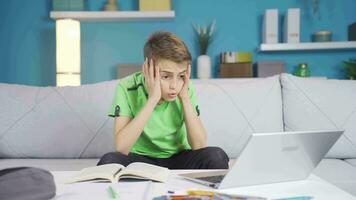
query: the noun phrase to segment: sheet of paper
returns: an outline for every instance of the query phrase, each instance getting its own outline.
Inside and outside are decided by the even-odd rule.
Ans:
[[[129,182],[120,182],[116,184],[106,183],[99,183],[85,182],[70,184],[64,184],[57,188],[57,194],[54,199],[76,200],[81,199],[89,200],[93,199],[112,199],[111,193],[108,190],[109,186],[111,186],[117,195],[116,199],[123,200],[129,199],[142,200],[146,199],[150,192],[150,188],[147,187],[151,185],[148,181],[131,181]]]

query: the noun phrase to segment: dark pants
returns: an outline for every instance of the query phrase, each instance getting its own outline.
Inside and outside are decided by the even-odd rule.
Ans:
[[[100,165],[112,163],[117,163],[121,164],[125,166],[133,162],[142,162],[156,165],[169,168],[170,169],[228,169],[228,165],[229,159],[227,155],[221,148],[217,147],[206,147],[201,149],[195,150],[185,150],[173,155],[168,158],[155,158],[141,155],[133,153],[129,153],[128,156],[118,152],[111,152],[103,155],[97,165]]]

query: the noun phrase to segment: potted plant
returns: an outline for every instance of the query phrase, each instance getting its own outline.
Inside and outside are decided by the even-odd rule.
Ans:
[[[344,63],[344,67],[346,74],[346,78],[352,80],[356,80],[356,58],[350,58],[350,59],[343,62]]]
[[[193,24],[193,26],[198,44],[199,46],[199,55],[197,59],[197,74],[198,78],[210,78],[211,76],[211,60],[207,53],[208,48],[214,37],[215,33],[215,21],[213,21],[213,22],[206,26],[202,26]]]

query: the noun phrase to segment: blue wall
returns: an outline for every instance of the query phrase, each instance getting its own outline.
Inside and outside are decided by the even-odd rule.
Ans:
[[[278,7],[281,21],[287,8],[297,7],[301,8],[301,42],[310,41],[311,32],[327,28],[333,32],[333,40],[338,41],[347,40],[347,26],[356,21],[356,0],[320,0],[319,17],[311,14],[311,0],[218,0],[173,0],[173,7],[176,12],[176,17],[170,21],[103,22],[81,22],[82,50],[82,84],[115,79],[117,63],[140,63],[143,59],[142,48],[147,37],[154,31],[161,30],[174,32],[185,41],[191,51],[195,63],[198,52],[191,23],[206,24],[215,19],[217,24],[218,33],[208,52],[213,59],[215,77],[217,69],[219,53],[223,51],[252,51],[254,55],[254,61],[265,60],[285,60],[287,65],[287,71],[292,73],[294,66],[301,62],[307,62],[311,68],[312,76],[326,76],[330,78],[344,78],[344,73],[341,69],[341,61],[356,56],[356,50],[341,51],[337,50],[298,52],[285,52],[263,53],[257,51],[260,42],[261,20],[265,9]],[[51,0],[26,1],[20,0],[0,0],[0,82],[34,85],[55,85],[55,30],[54,21],[48,18],[51,8]],[[137,10],[137,0],[118,0],[120,10]],[[105,0],[87,0],[88,10],[100,10]],[[193,77],[197,73],[193,65]]]

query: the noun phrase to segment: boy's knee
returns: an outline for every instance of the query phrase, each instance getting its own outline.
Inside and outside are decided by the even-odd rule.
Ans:
[[[108,153],[107,153],[102,156],[97,164],[98,165],[102,165],[106,164],[115,163],[121,164],[125,166],[126,166],[130,163],[129,158],[128,156],[118,152],[110,152]]]
[[[228,169],[228,166],[229,158],[225,151],[218,147],[207,147],[203,149],[202,150],[202,159],[207,161],[208,165],[206,166],[205,167],[209,169]]]

